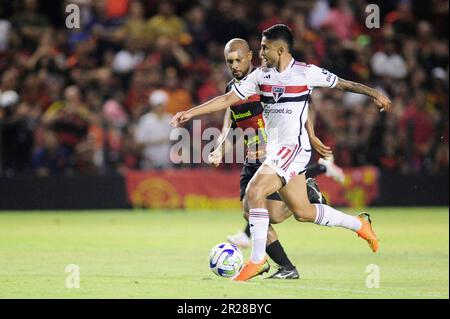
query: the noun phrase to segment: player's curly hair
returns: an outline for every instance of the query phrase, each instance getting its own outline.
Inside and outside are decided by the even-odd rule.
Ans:
[[[294,43],[293,35],[292,31],[287,25],[283,24],[277,24],[268,28],[262,32],[262,36],[266,37],[266,39],[271,40],[281,40],[285,41],[288,46],[289,51],[292,52],[293,47]]]

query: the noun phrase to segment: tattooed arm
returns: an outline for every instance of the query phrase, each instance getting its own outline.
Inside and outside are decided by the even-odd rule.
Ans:
[[[380,108],[380,111],[388,111],[391,105],[391,100],[383,94],[375,89],[369,87],[362,84],[346,80],[339,78],[337,83],[335,87],[340,90],[367,95],[373,99],[375,104]]]

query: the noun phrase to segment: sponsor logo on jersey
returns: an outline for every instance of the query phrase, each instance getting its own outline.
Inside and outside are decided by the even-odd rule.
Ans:
[[[264,115],[273,114],[291,114],[294,112],[290,109],[273,109],[265,108],[264,111]]]
[[[252,115],[251,111],[249,109],[247,112],[241,113],[235,113],[232,109],[233,116],[235,120],[241,119],[244,118],[251,117]]]

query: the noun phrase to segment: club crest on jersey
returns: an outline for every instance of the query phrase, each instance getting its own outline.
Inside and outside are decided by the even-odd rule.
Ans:
[[[274,98],[275,102],[277,102],[282,95],[283,95],[285,91],[285,87],[281,86],[272,86],[272,94]]]

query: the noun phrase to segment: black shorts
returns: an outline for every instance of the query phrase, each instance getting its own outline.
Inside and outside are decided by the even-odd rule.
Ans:
[[[240,200],[242,201],[245,195],[246,189],[249,182],[262,164],[262,162],[258,161],[255,162],[257,163],[249,163],[245,161],[240,177]],[[282,201],[281,197],[278,192],[276,192],[266,197],[267,199],[272,200]]]

